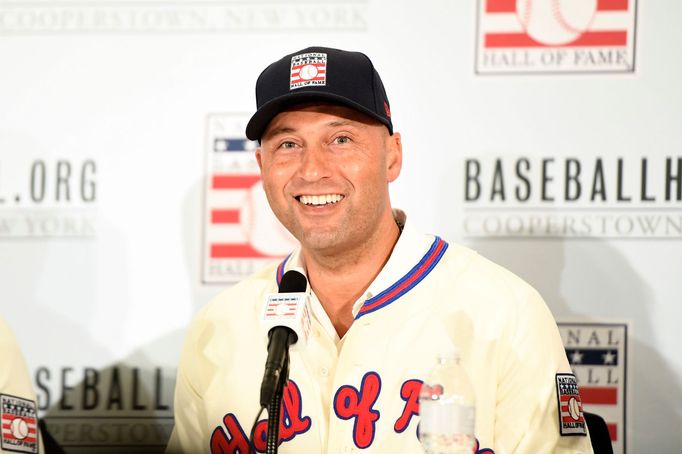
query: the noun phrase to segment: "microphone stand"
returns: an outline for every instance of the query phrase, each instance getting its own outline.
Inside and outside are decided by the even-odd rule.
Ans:
[[[287,348],[287,350],[281,374],[272,399],[268,409],[267,439],[266,444],[266,454],[277,454],[278,450],[279,438],[280,419],[284,385],[288,382],[289,368],[289,353]]]

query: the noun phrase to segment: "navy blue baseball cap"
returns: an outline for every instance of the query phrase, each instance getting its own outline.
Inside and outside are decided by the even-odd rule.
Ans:
[[[359,111],[384,124],[392,135],[393,131],[389,102],[382,82],[370,59],[363,53],[323,47],[309,47],[288,55],[268,66],[260,75],[256,83],[256,96],[257,110],[246,125],[246,137],[252,140],[260,140],[270,121],[279,113],[297,104],[316,102],[325,102],[342,105]]]

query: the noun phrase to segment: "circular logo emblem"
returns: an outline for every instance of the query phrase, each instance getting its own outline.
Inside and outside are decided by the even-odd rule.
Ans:
[[[27,423],[20,417],[15,417],[10,424],[10,431],[13,437],[19,440],[25,439],[28,435],[29,428]]]
[[[281,303],[276,306],[275,311],[276,315],[281,316],[285,314],[288,310],[287,304]]]
[[[299,74],[302,80],[310,80],[317,76],[318,72],[318,70],[316,66],[310,64],[302,67]]]
[[[568,410],[570,415],[572,419],[577,421],[579,418],[580,414],[579,405],[577,400],[575,397],[571,397],[568,403]]]
[[[247,191],[240,213],[240,226],[249,243],[259,252],[267,256],[285,256],[299,245],[297,241],[272,213],[260,180]]]
[[[562,45],[574,41],[588,29],[594,19],[597,8],[597,0],[516,0],[516,10],[519,21],[528,35],[536,41],[546,45]]]

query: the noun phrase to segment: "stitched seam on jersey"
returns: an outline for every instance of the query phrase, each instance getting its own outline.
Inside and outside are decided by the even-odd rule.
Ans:
[[[362,316],[368,314],[384,307],[398,299],[417,285],[428,275],[439,262],[448,246],[448,243],[436,236],[430,248],[418,263],[406,274],[399,280],[390,287],[365,302],[355,318],[356,321]]]
[[[276,279],[278,287],[281,283],[281,280],[283,276],[285,267],[287,262],[291,256],[293,254],[288,254],[285,258],[279,265],[277,269],[276,275]]]

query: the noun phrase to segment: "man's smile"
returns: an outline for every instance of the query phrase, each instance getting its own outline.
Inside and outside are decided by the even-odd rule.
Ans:
[[[322,194],[318,195],[300,195],[295,198],[302,204],[310,206],[310,205],[317,206],[325,205],[334,204],[342,200],[344,196],[340,194]]]

